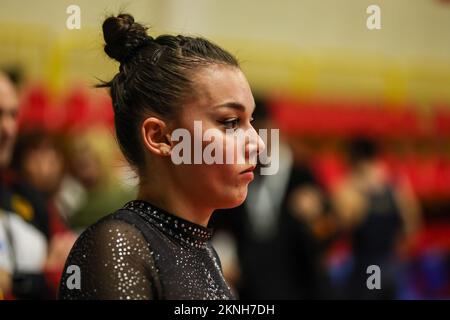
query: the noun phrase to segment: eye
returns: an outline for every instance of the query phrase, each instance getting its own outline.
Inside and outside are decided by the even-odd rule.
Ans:
[[[232,118],[234,119],[230,119],[223,121],[218,121],[222,124],[223,124],[226,129],[236,129],[240,121],[240,119],[238,118]]]

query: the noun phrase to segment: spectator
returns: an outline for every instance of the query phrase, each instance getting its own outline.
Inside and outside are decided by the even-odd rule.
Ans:
[[[341,226],[350,234],[354,264],[348,290],[350,298],[359,299],[392,299],[396,297],[396,249],[400,235],[408,237],[418,229],[420,224],[420,208],[405,180],[397,180],[391,179],[379,158],[379,154],[376,144],[369,139],[359,138],[350,142],[348,149],[350,169],[340,186],[336,188],[334,196],[334,204]],[[367,275],[366,270],[369,265],[378,265],[382,271],[381,283],[382,290],[368,290],[366,285]]]
[[[74,239],[73,235],[69,234],[59,237],[54,237],[53,219],[41,194],[31,186],[20,178],[18,174],[8,169],[16,140],[17,129],[18,98],[15,88],[6,75],[0,73],[0,206],[2,213],[0,236],[4,250],[0,264],[0,274],[3,296],[13,298],[53,298],[56,293],[56,288],[62,269],[62,263]]]
[[[255,170],[255,179],[249,187],[246,201],[237,208],[217,211],[211,224],[217,229],[222,230],[220,234],[223,239],[223,229],[234,236],[235,249],[218,246],[219,255],[223,255],[224,275],[231,274],[241,299],[311,299],[324,297],[324,273],[321,264],[321,240],[317,237],[313,228],[312,215],[322,216],[325,210],[325,196],[306,162],[296,163],[290,145],[281,137],[279,152],[279,171],[274,175],[260,176],[260,170]],[[267,111],[264,101],[257,99],[254,125],[255,129],[274,129],[274,125]],[[314,209],[302,211],[305,197],[310,204],[312,199]],[[231,257],[237,266],[227,263],[226,257]],[[270,155],[271,145],[269,141],[266,145]],[[236,255],[229,253],[236,251]],[[228,244],[234,243],[227,240]]]

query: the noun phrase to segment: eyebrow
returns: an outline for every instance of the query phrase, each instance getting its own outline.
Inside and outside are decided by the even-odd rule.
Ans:
[[[226,107],[238,110],[239,111],[245,112],[246,110],[245,106],[240,103],[236,102],[226,102],[228,103],[221,104],[214,107],[215,108],[221,108]],[[253,110],[252,114],[255,110],[255,106],[254,105]]]

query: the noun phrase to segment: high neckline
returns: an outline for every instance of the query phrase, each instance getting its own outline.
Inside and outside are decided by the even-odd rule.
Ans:
[[[127,209],[137,213],[165,234],[182,242],[190,246],[201,248],[205,247],[207,242],[212,238],[213,233],[213,229],[194,223],[170,213],[169,212],[150,203],[144,200],[134,200],[128,202],[124,205],[124,209]]]

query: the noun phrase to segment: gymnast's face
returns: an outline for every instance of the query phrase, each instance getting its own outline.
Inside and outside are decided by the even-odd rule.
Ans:
[[[206,130],[211,129],[216,133],[214,145],[218,146],[216,150],[222,155],[221,162],[216,161],[211,164],[205,163],[205,158],[201,155],[201,164],[186,164],[172,165],[171,172],[176,183],[195,204],[214,209],[235,207],[241,204],[246,198],[248,185],[253,179],[253,173],[241,173],[253,167],[249,157],[263,151],[265,147],[264,143],[253,128],[251,123],[255,105],[254,99],[249,85],[242,71],[235,67],[220,65],[210,65],[196,71],[193,79],[195,87],[194,98],[184,104],[177,118],[175,127],[187,129],[191,134],[192,159],[194,159],[195,143],[202,144],[202,151],[214,141],[202,137]],[[236,148],[232,160],[226,159],[226,152],[225,148],[236,144],[235,133],[238,128],[253,134],[254,139],[247,139],[244,144],[246,148]],[[200,137],[194,134],[194,121],[201,121],[202,133]],[[243,161],[238,161],[239,151]]]

